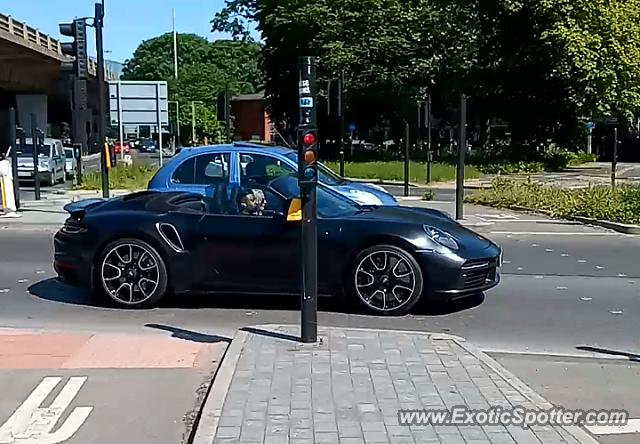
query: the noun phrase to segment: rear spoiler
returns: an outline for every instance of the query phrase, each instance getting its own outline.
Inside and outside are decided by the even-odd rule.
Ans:
[[[106,199],[96,198],[91,198],[75,202],[72,202],[64,206],[64,210],[68,212],[71,216],[71,217],[79,219],[83,217],[87,209],[96,205],[103,203],[107,201]]]

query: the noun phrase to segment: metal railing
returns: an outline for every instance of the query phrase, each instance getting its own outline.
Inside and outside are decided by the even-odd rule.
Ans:
[[[62,61],[68,58],[62,54],[61,48],[59,40],[55,39],[48,35],[22,22],[16,20],[10,16],[0,13],[0,38],[2,32],[8,33],[12,36],[24,41],[26,43],[25,47],[34,45],[42,50],[51,52],[48,55]],[[97,72],[97,62],[90,58],[88,62],[90,74],[95,76]],[[116,74],[106,66],[105,69],[105,76],[106,80],[117,80]]]

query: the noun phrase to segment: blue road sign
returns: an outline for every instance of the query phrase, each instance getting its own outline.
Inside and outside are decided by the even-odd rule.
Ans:
[[[300,107],[305,108],[312,108],[313,106],[313,98],[309,97],[301,97],[300,100]]]
[[[348,125],[348,129],[350,132],[354,132],[356,129],[356,125],[355,123],[351,123]]]
[[[588,132],[591,133],[595,127],[595,123],[593,122],[588,122],[584,124]]]

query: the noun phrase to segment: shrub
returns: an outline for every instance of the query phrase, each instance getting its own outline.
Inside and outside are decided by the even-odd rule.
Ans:
[[[625,186],[614,189],[603,187],[593,187],[585,189],[566,189],[547,187],[530,181],[520,182],[497,178],[489,189],[482,190],[468,197],[466,201],[470,203],[503,208],[524,207],[535,210],[541,210],[555,217],[566,218],[577,216],[622,223],[640,224],[640,187]]]
[[[132,191],[146,189],[149,182],[157,170],[149,165],[139,165],[127,166],[123,164],[119,164],[109,170],[109,185],[110,189],[120,189]],[[91,190],[98,190],[102,188],[102,178],[100,172],[93,172],[83,175],[83,181],[81,185],[75,187],[76,189]]]

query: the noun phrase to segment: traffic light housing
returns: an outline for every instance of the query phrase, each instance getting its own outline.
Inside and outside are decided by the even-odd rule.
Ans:
[[[299,172],[299,184],[302,186],[317,185],[318,171],[318,134],[316,129],[306,129],[301,131],[300,149],[299,160],[300,165]]]
[[[75,41],[61,43],[61,50],[63,54],[74,58],[74,61],[63,62],[61,67],[64,72],[69,72],[81,79],[88,79],[88,60],[86,23],[86,19],[77,19],[70,23],[59,24],[59,29],[61,34],[68,37],[72,37]]]

